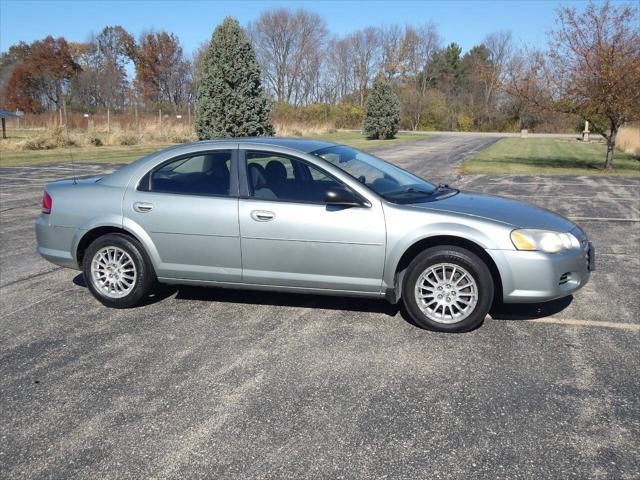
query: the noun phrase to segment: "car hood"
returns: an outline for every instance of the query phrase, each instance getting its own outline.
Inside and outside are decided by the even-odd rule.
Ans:
[[[511,225],[512,227],[525,228],[544,229],[563,232],[568,232],[576,226],[564,217],[552,212],[525,202],[490,195],[462,192],[449,197],[419,204],[411,204],[415,207],[438,211],[459,213],[483,218]]]

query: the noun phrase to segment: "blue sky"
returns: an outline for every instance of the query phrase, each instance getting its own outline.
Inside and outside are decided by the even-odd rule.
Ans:
[[[369,25],[419,23],[431,20],[436,24],[446,43],[455,41],[466,50],[479,43],[487,33],[500,30],[512,30],[516,41],[539,44],[545,41],[547,31],[553,25],[556,8],[561,4],[556,0],[486,1],[481,0],[423,1],[292,1],[139,1],[81,1],[60,1],[0,0],[0,51],[6,51],[10,45],[21,40],[29,42],[49,35],[62,36],[71,41],[84,41],[90,32],[98,32],[106,25],[121,25],[137,37],[144,29],[168,30],[178,35],[186,53],[191,53],[204,41],[209,39],[213,29],[227,14],[236,17],[244,25],[258,17],[261,11],[280,6],[295,8],[302,7],[324,16],[331,33],[340,35]],[[575,0],[562,2],[580,7],[584,2]]]

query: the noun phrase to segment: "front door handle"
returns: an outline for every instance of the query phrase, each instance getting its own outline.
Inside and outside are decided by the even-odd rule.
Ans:
[[[275,217],[275,213],[270,211],[259,210],[255,210],[251,212],[251,216],[254,220],[263,222],[273,220]]]
[[[152,203],[142,202],[135,202],[133,205],[133,209],[138,212],[142,213],[146,213],[152,210],[154,206]]]

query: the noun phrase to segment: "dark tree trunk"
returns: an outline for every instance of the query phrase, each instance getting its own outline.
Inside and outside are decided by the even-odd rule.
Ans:
[[[606,170],[611,170],[613,166],[613,158],[618,127],[618,126],[615,122],[611,122],[611,130],[609,135],[607,139],[607,153],[606,157],[605,166],[604,166]]]

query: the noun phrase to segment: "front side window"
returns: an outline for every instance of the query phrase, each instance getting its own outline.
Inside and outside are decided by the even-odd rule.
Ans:
[[[214,151],[180,158],[166,163],[149,174],[147,190],[157,192],[198,195],[229,195],[230,183],[231,159],[232,155],[231,151]]]
[[[266,200],[279,200],[306,203],[323,203],[326,191],[333,188],[344,188],[341,184],[321,170],[305,162],[275,153],[247,151],[246,155],[248,183],[251,197]]]
[[[416,201],[442,191],[433,185],[410,173],[380,159],[355,149],[344,146],[332,146],[312,152],[312,154],[324,159],[344,171],[375,192],[388,200],[404,202]]]

